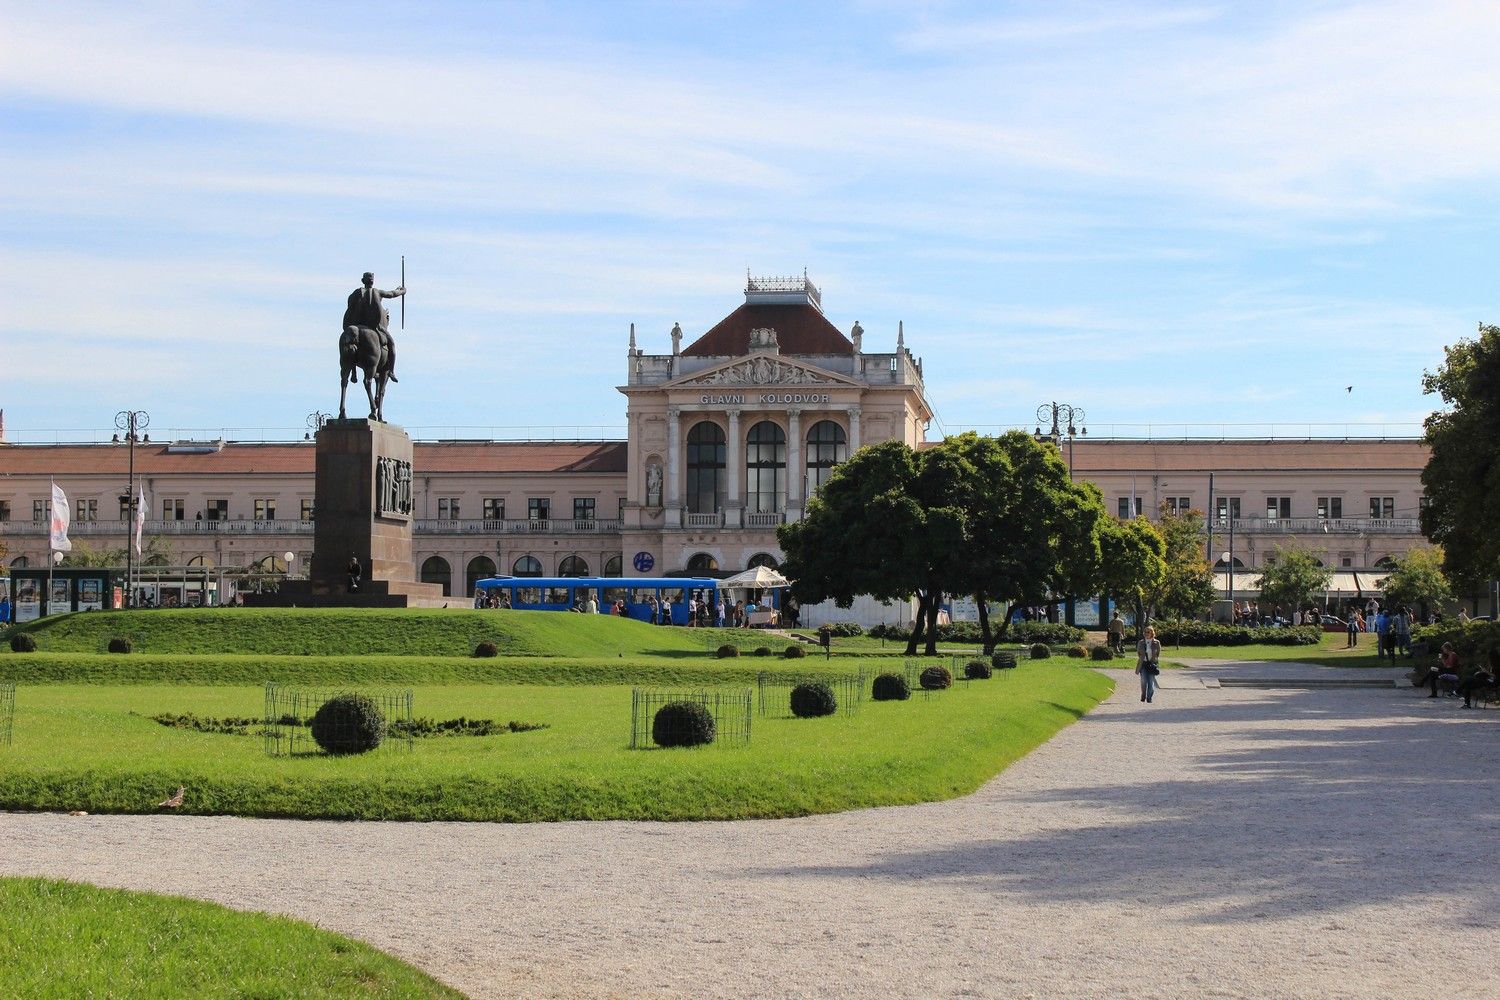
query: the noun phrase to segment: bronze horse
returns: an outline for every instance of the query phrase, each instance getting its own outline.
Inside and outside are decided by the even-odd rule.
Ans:
[[[339,419],[346,419],[345,403],[348,384],[355,381],[355,368],[362,370],[364,387],[370,406],[370,419],[383,421],[383,399],[389,375],[390,358],[384,338],[379,330],[351,325],[346,327],[340,339],[341,392],[340,397]]]

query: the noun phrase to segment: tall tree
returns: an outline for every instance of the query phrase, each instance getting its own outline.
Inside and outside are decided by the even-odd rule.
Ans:
[[[1397,561],[1396,568],[1380,584],[1387,601],[1399,606],[1417,609],[1421,607],[1431,608],[1452,599],[1452,589],[1443,571],[1443,552],[1435,547],[1423,546],[1412,549]]]
[[[1056,446],[1018,431],[991,438],[971,432],[952,437],[930,451],[954,455],[953,489],[963,513],[964,542],[961,561],[948,575],[956,587],[975,596],[985,649],[990,652],[1004,637],[1017,606],[1055,604],[1067,596],[1092,592],[1099,587],[1100,560],[1099,535],[1101,524],[1108,520],[1100,493],[1092,484],[1072,482]],[[989,619],[988,602],[998,602],[1006,609],[997,629]]]
[[[1260,603],[1281,607],[1288,615],[1294,610],[1308,607],[1320,593],[1326,592],[1333,575],[1332,570],[1322,566],[1311,551],[1296,546],[1278,547],[1274,549],[1274,557],[1262,572],[1260,584]]]
[[[1150,622],[1156,611],[1155,601],[1161,590],[1168,569],[1166,561],[1167,543],[1156,527],[1142,516],[1125,521],[1109,519],[1103,524],[1100,538],[1101,560],[1101,588],[1117,600],[1127,601],[1133,607],[1137,624],[1141,627]]]
[[[1469,589],[1500,577],[1500,533],[1494,529],[1500,522],[1500,327],[1480,324],[1477,339],[1461,341],[1445,350],[1445,361],[1436,372],[1424,372],[1423,392],[1439,395],[1448,408],[1432,413],[1425,422],[1425,440],[1432,452],[1421,477],[1428,503],[1421,512],[1422,530],[1429,539],[1442,547],[1444,568],[1449,578]]]
[[[1216,593],[1211,567],[1205,557],[1205,518],[1203,512],[1196,510],[1176,512],[1163,505],[1156,527],[1165,544],[1165,571],[1159,586],[1151,597],[1157,613],[1164,617],[1195,618],[1212,608]]]
[[[867,447],[836,467],[829,479],[810,500],[803,520],[778,528],[778,540],[787,557],[781,570],[794,581],[792,595],[805,604],[831,599],[845,608],[861,593],[885,600],[918,599],[917,619],[906,652],[913,656],[925,636],[927,653],[936,653],[936,606],[963,540],[962,514],[941,495],[956,474],[949,455],[930,461],[898,440]]]

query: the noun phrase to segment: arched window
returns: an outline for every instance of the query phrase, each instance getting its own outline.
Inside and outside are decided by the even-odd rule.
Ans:
[[[148,556],[143,560],[142,565],[149,566],[165,566],[169,564],[167,556],[161,553],[155,553]],[[281,573],[285,571],[285,567],[283,562]]]
[[[581,577],[589,575],[589,566],[585,560],[575,555],[571,555],[564,558],[559,565],[558,575],[562,577]]]
[[[1229,564],[1221,557],[1215,564],[1214,568],[1221,571],[1225,571],[1229,568]],[[1234,557],[1233,562],[1233,567],[1237,570],[1242,569],[1246,566],[1239,557]]]
[[[1396,560],[1390,556],[1384,556],[1374,563],[1375,568],[1386,570],[1395,570],[1397,566]]]
[[[198,568],[211,568],[216,565],[212,557],[205,555],[198,555],[188,560],[187,566]]]
[[[473,594],[478,580],[495,576],[497,569],[495,562],[487,556],[479,555],[470,560],[466,569],[466,594]]]
[[[27,568],[29,564],[28,557],[23,555],[15,558],[9,564],[11,568]]]
[[[700,575],[717,571],[719,567],[717,560],[711,555],[707,553],[698,553],[691,557],[686,566],[687,573],[691,575]]]
[[[622,556],[618,554],[609,557],[604,564],[603,576],[608,577],[620,577],[622,572]]]
[[[264,574],[285,574],[287,570],[287,565],[284,559],[279,556],[272,555],[263,558],[255,563],[253,567],[253,572]],[[164,558],[161,564],[165,565]]]
[[[419,574],[421,582],[441,585],[443,596],[451,596],[452,574],[450,564],[441,556],[431,556],[423,562]]]
[[[540,561],[533,556],[527,555],[517,559],[512,568],[512,575],[519,577],[539,577],[543,575],[543,570]]]
[[[751,558],[747,565],[747,569],[753,569],[759,567],[765,567],[771,569],[778,569],[779,563],[775,557],[767,553],[759,553]]]
[[[747,438],[746,460],[747,510],[758,513],[778,513],[785,509],[786,440],[784,431],[772,421],[760,421],[751,428]]]
[[[806,454],[807,462],[807,492],[809,497],[820,488],[828,479],[834,466],[847,458],[847,437],[843,428],[833,421],[823,420],[813,425],[808,434]]]
[[[723,430],[714,422],[702,421],[693,426],[687,435],[687,501],[689,513],[714,513],[721,509],[724,501],[726,440]]]

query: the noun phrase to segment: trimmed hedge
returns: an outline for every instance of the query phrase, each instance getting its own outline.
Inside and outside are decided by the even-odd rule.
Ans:
[[[473,656],[477,658],[483,658],[496,657],[498,654],[498,649],[495,643],[488,641],[482,641],[476,645]]]
[[[1322,627],[1318,625],[1287,627],[1266,626],[1252,627],[1190,621],[1157,620],[1151,623],[1156,629],[1157,639],[1164,645],[1213,646],[1229,646],[1259,644],[1295,646],[1320,644],[1323,633]],[[1138,633],[1132,628],[1126,638],[1132,643],[1138,641]]]
[[[738,647],[732,644],[725,644],[718,647],[716,654],[717,658],[734,658],[740,656],[740,651]]]
[[[716,739],[716,722],[705,704],[693,700],[667,703],[656,714],[653,720],[652,737],[656,745],[664,747],[684,747],[707,745]]]
[[[112,637],[107,644],[108,653],[127,654],[131,652],[133,647],[130,639],[125,637]]]
[[[783,651],[783,657],[789,659],[798,658],[802,658],[806,656],[806,649],[802,646],[797,644],[787,645]]]
[[[1030,650],[1030,655],[1032,659],[1049,659],[1053,652],[1047,644],[1038,642],[1031,645]]]
[[[1066,655],[1072,658],[1087,658],[1089,655],[1089,648],[1085,645],[1079,644],[1075,644],[1068,647]]]
[[[1460,657],[1461,665],[1466,671],[1482,664],[1490,649],[1500,646],[1500,622],[1486,621],[1472,621],[1462,625],[1456,620],[1418,627],[1412,631],[1413,642],[1426,642],[1431,653],[1435,655],[1443,642],[1452,642]]]
[[[951,687],[953,679],[950,671],[945,666],[935,665],[924,668],[919,675],[919,683],[924,690],[941,690]]]
[[[1040,622],[1016,622],[1011,624],[1006,634],[1006,640],[1028,645],[1039,642],[1060,645],[1081,641],[1085,636],[1084,629],[1060,623]],[[982,643],[982,633],[978,622],[956,622],[938,626],[938,641],[977,644]],[[870,629],[868,634],[872,637],[904,642],[909,640],[911,630],[909,626],[882,623]],[[991,618],[992,633],[998,633],[999,620]]]
[[[864,628],[856,622],[848,621],[830,622],[819,626],[819,631],[825,631],[836,637],[857,637],[864,634]]]
[[[1115,659],[1116,655],[1112,648],[1107,645],[1100,645],[1091,647],[1088,654],[1091,661],[1109,661]]]
[[[790,696],[790,707],[793,715],[799,718],[809,718],[833,715],[837,709],[836,699],[830,685],[820,682],[808,682],[796,685],[792,690]]]
[[[994,673],[991,663],[981,659],[975,659],[966,663],[964,669],[965,677],[969,679],[990,679]]]
[[[384,739],[387,731],[387,722],[377,703],[370,697],[355,693],[347,693],[334,696],[322,704],[312,718],[310,724],[311,734],[315,742],[328,753],[338,755],[363,753],[377,748]]]
[[[874,680],[872,688],[872,699],[876,701],[899,700],[906,700],[910,698],[911,692],[909,685],[904,676],[900,674],[886,673],[877,676]]]
[[[773,654],[770,648],[766,646],[759,646],[754,651],[754,655],[760,657],[767,657]]]
[[[37,644],[34,636],[26,632],[12,634],[10,641],[10,647],[13,652],[24,653],[37,651]]]
[[[1018,658],[1016,653],[1008,651],[1004,651],[994,653],[991,658],[991,662],[994,668],[999,669],[1015,669],[1018,665]]]

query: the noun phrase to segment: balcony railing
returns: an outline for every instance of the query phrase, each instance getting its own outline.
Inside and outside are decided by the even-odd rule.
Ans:
[[[722,512],[699,513],[686,512],[684,526],[696,528],[701,527],[721,527],[725,521]]]
[[[1420,522],[1418,518],[1234,518],[1235,533],[1254,534],[1311,534],[1315,533],[1344,534],[1420,534]],[[1212,525],[1216,533],[1227,532],[1228,521],[1215,518]]]
[[[617,519],[419,519],[415,523],[415,532],[425,534],[490,534],[565,533],[567,534],[620,532],[624,523]]]
[[[784,522],[785,518],[784,512],[747,512],[745,516],[746,526],[752,528],[765,528],[778,526]]]

